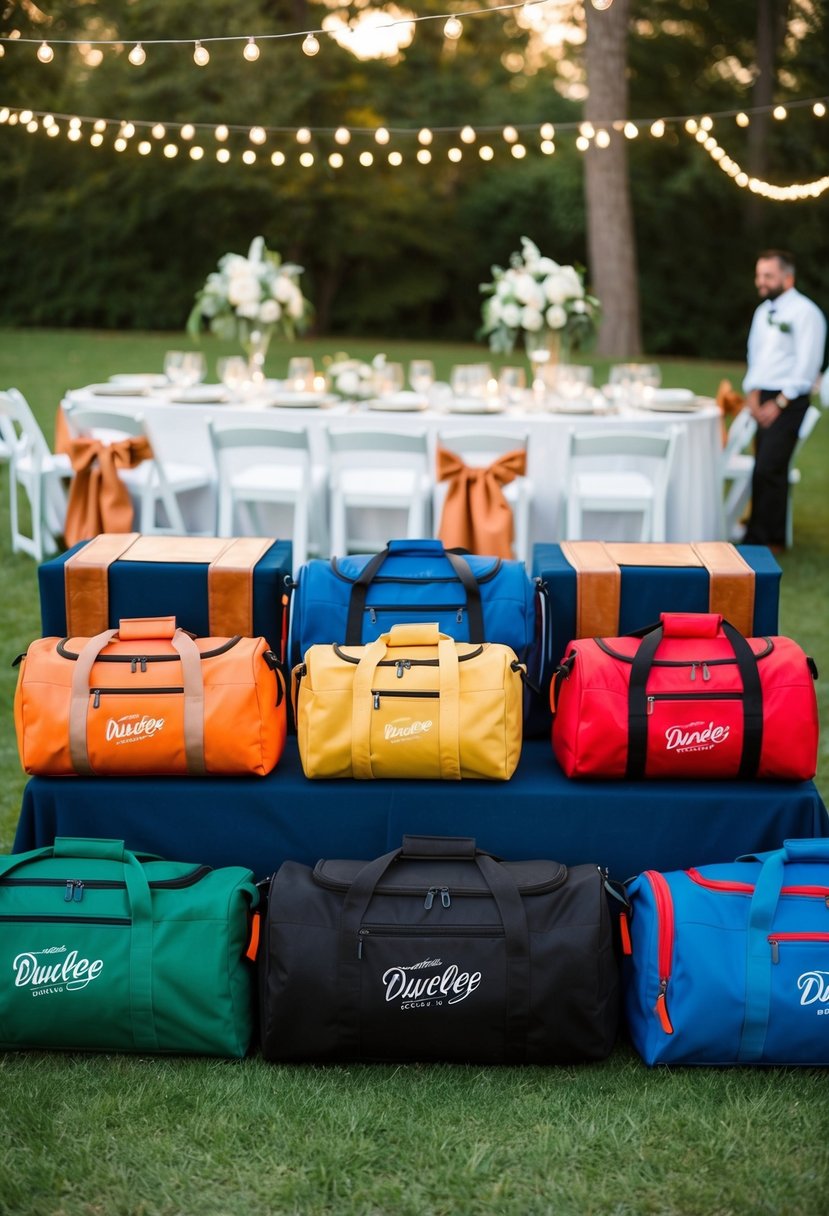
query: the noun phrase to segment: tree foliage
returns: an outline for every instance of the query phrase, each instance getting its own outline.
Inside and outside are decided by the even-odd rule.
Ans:
[[[399,62],[360,61],[323,36],[319,56],[308,59],[295,39],[263,42],[258,63],[244,62],[240,43],[210,43],[211,64],[198,69],[190,46],[148,46],[145,66],[132,68],[126,54],[135,40],[290,31],[318,26],[328,7],[285,0],[245,0],[196,6],[181,0],[113,0],[98,5],[55,0],[47,17],[31,4],[9,2],[0,11],[0,33],[55,40],[55,61],[41,66],[32,45],[8,45],[0,63],[0,105],[71,115],[194,124],[206,156],[194,163],[174,129],[145,156],[113,149],[113,128],[99,149],[89,146],[90,124],[77,143],[36,133],[0,125],[0,169],[4,202],[4,239],[0,245],[0,322],[173,329],[183,326],[195,292],[224,251],[245,251],[254,234],[306,269],[302,287],[316,305],[318,326],[325,332],[471,338],[479,325],[479,283],[527,236],[561,262],[586,262],[583,164],[570,132],[560,132],[553,157],[538,153],[538,124],[580,120],[581,106],[561,95],[564,68],[550,60],[537,71],[510,71],[508,55],[528,56],[528,35],[509,14],[467,18],[458,43],[444,40],[441,20],[421,23]],[[754,230],[745,223],[747,199],[680,128],[658,141],[642,135],[629,146],[645,346],[650,352],[739,355],[753,300],[752,265],[758,243],[792,247],[800,258],[799,285],[829,308],[821,271],[829,258],[828,200],[788,205],[760,202]],[[749,107],[755,39],[753,0],[633,0],[629,52],[631,117],[645,118]],[[829,53],[829,25],[821,5],[800,3],[806,31],[779,51],[777,97],[821,96]],[[415,135],[392,134],[404,163],[393,169],[369,135],[354,136],[339,171],[328,166],[331,136],[314,137],[315,166],[299,168],[294,130],[300,127],[435,128],[432,165],[417,165]],[[782,182],[818,176],[827,129],[805,109],[769,129],[769,176]],[[254,167],[239,160],[246,138],[233,136],[231,163],[216,163],[214,136],[198,130],[198,123],[289,128],[270,136]],[[527,157],[515,161],[500,133],[481,135],[454,166],[445,152],[464,122],[477,127],[527,124]],[[94,69],[58,38],[121,38]],[[724,121],[715,132],[734,159],[745,159],[746,133]],[[446,13],[446,1],[425,0],[417,14]],[[486,139],[496,151],[492,163],[482,163],[475,148]],[[371,147],[377,160],[370,170],[358,165],[356,153]],[[159,149],[168,138],[181,147],[170,162]],[[274,149],[287,154],[281,169],[269,163]]]

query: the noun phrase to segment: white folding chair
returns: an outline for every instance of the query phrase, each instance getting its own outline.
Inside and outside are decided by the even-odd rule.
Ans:
[[[738,539],[742,531],[740,521],[750,497],[755,456],[745,450],[752,441],[757,429],[756,421],[748,409],[744,408],[734,418],[729,428],[726,441],[721,454],[721,470],[724,493],[723,510],[726,539]]]
[[[407,519],[405,535],[411,539],[429,535],[429,510],[432,482],[430,471],[427,436],[425,432],[331,429],[328,433],[330,480],[330,534],[332,555],[343,555],[351,551],[378,551],[386,542],[367,535],[359,535],[349,520],[349,512],[357,510],[405,512]]]
[[[457,454],[470,467],[484,467],[500,456],[519,449],[527,451],[529,436],[489,432],[447,432],[438,432],[437,441],[440,446]],[[516,478],[502,487],[503,494],[513,512],[514,530],[513,553],[518,560],[529,561],[530,514],[533,491],[533,482],[525,475]],[[438,528],[448,487],[445,482],[437,482],[433,491],[433,520]]]
[[[810,405],[807,409],[800,426],[797,440],[790,463],[788,476],[789,492],[786,521],[786,547],[790,549],[793,545],[793,488],[801,482],[801,471],[794,465],[798,455],[820,419],[822,412],[820,408]]]
[[[594,430],[583,432],[570,431],[566,499],[566,539],[583,539],[583,515],[587,512],[628,512],[641,514],[638,541],[664,541],[666,537],[666,508],[668,483],[680,428],[674,426],[659,432]],[[633,465],[629,468],[619,467],[624,461]]]
[[[63,532],[67,503],[64,481],[71,477],[72,471],[69,457],[52,452],[26,400],[18,390],[12,388],[0,394],[0,436],[9,465],[10,516],[13,552],[25,552],[39,562],[58,550],[57,539]],[[18,488],[23,489],[29,501],[31,518],[31,536],[21,530]]]
[[[138,527],[142,534],[188,535],[188,531],[178,497],[187,492],[209,488],[212,480],[210,470],[194,464],[164,461],[146,426],[143,415],[83,408],[67,401],[64,408],[70,432],[77,437],[93,437],[105,442],[112,442],[124,437],[146,437],[153,450],[153,457],[132,468],[119,471],[119,475],[137,506]],[[159,523],[158,507],[163,509],[166,520]]]
[[[321,552],[325,547],[323,503],[326,485],[325,471],[312,464],[309,436],[306,429],[280,429],[256,425],[219,426],[209,418],[207,424],[218,475],[218,511],[217,534],[223,537],[241,534],[235,518],[236,511],[247,516],[247,528],[259,535],[267,534],[259,519],[258,506],[268,504],[291,507],[293,513],[291,529],[294,572],[307,561],[309,547]]]

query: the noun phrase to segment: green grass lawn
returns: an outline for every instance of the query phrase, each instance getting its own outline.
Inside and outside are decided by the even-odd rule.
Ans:
[[[624,1045],[604,1065],[543,1069],[417,1066],[273,1067],[255,1057],[241,1062],[106,1056],[0,1055],[0,1216],[240,1216],[244,1213],[410,1216],[571,1214],[713,1216],[757,1213],[825,1216],[829,1209],[829,1109],[826,1073],[808,1069],[648,1071]],[[62,391],[121,372],[159,371],[165,349],[187,345],[179,334],[114,334],[0,330],[0,387],[17,386],[25,394],[48,433]],[[795,500],[795,550],[782,556],[781,631],[797,639],[828,673],[829,507],[826,496],[829,424],[823,422],[801,456],[803,479]],[[6,475],[0,473],[0,640],[8,663],[40,631],[35,563],[10,553]],[[17,759],[10,708],[16,672],[0,663],[0,849],[10,849],[24,783]],[[663,383],[712,394],[723,374],[738,380],[739,366],[663,361]],[[385,347],[389,359],[431,356],[443,376],[453,363],[483,358],[482,348],[395,343]],[[374,355],[377,342],[312,342],[272,347],[267,370],[283,375],[288,353]],[[825,800],[829,794],[829,744],[823,739],[818,782]],[[230,349],[206,340],[209,364]],[[818,684],[822,717],[826,721],[826,694]],[[607,367],[597,361],[597,383]]]

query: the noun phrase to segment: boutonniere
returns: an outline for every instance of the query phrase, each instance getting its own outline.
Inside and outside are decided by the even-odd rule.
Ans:
[[[777,327],[781,333],[787,334],[792,332],[792,325],[788,322],[775,320],[774,311],[770,310],[767,315],[768,322],[769,324]]]

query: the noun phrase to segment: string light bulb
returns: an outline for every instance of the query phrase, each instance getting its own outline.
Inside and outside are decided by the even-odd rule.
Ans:
[[[453,146],[448,149],[447,156],[451,163],[458,163],[462,160],[463,154],[461,149]]]
[[[555,151],[555,144],[553,140],[542,140],[540,147],[541,152],[546,155],[552,155]]]
[[[33,119],[33,111],[26,109],[19,112],[19,122],[24,125],[28,124]],[[81,123],[81,119],[77,118],[72,120],[69,126],[80,127]]]
[[[227,126],[222,123],[215,128],[214,135],[215,139],[220,142],[223,142],[227,140],[229,135],[229,130]]]
[[[315,159],[314,154],[309,151],[305,151],[300,155],[299,160],[300,165],[305,168],[309,168],[313,166]]]
[[[82,133],[80,128],[70,128],[67,134],[68,139],[73,142],[77,142],[81,137]]]
[[[98,132],[94,132],[90,138],[90,145],[94,147],[99,147],[103,145],[104,137],[102,133]],[[52,129],[50,128],[48,133],[52,135]]]
[[[519,159],[523,159],[526,155],[526,147],[520,143],[516,143],[511,146],[510,151],[514,158]]]
[[[577,150],[584,152],[589,148],[590,142],[588,138],[583,135],[579,135],[575,141]]]
[[[49,137],[57,137],[60,133],[60,129],[56,122],[54,124],[47,128],[46,132]],[[102,142],[103,138],[102,136],[92,135],[90,142],[96,138]]]
[[[651,124],[650,131],[651,136],[655,138],[661,138],[664,136],[666,127],[664,120],[658,119]]]
[[[373,154],[369,151],[364,151],[360,153],[359,162],[363,167],[369,167],[373,164],[374,160]]]
[[[402,163],[403,159],[402,155],[399,151],[395,150],[389,153],[388,158],[388,163],[393,167],[399,167]]]
[[[163,151],[164,156],[169,159],[174,159],[177,155],[179,150],[177,144],[169,143],[164,146]]]
[[[137,149],[140,155],[145,156],[151,153],[152,147],[151,141],[143,140],[137,145]]]
[[[230,151],[225,147],[220,147],[216,152],[216,159],[219,163],[224,164],[228,163],[230,159]]]
[[[782,105],[778,105],[773,108],[772,114],[775,119],[779,121],[785,120],[787,117],[787,109]]]
[[[344,163],[344,159],[341,153],[337,152],[332,152],[328,158],[328,162],[331,167],[335,169],[338,169],[342,167]]]
[[[43,41],[37,51],[37,57],[40,62],[44,64],[50,63],[54,58],[54,51],[45,40]]]
[[[503,128],[502,135],[504,140],[509,143],[516,143],[518,139],[518,133],[515,127],[511,125],[509,125]]]
[[[479,158],[487,162],[492,160],[494,156],[494,151],[492,147],[488,145],[482,145],[479,149]]]
[[[101,133],[106,131],[107,125],[106,121],[102,119],[97,119],[93,125],[93,130],[97,133]]]
[[[188,141],[193,139],[195,135],[195,127],[190,123],[184,123],[180,130],[180,137],[185,140]]]
[[[374,139],[377,144],[384,145],[388,144],[390,139],[390,135],[387,129],[382,126],[375,131]]]
[[[285,163],[285,154],[281,151],[278,150],[273,152],[270,159],[272,164],[277,167],[282,167]]]
[[[320,44],[316,36],[312,33],[308,33],[303,41],[301,49],[306,56],[313,57],[319,53],[320,48]]]
[[[826,113],[826,105],[822,102],[818,101],[812,107],[814,116],[821,118],[824,117]]]
[[[595,142],[598,148],[606,148],[609,146],[611,137],[609,131],[603,128],[596,131]]]
[[[137,43],[130,51],[128,55],[129,62],[134,66],[142,66],[146,60],[146,53],[141,43]]]
[[[250,129],[249,136],[250,142],[259,145],[266,143],[267,135],[265,129],[260,126],[255,126]]]
[[[633,140],[638,136],[639,132],[638,126],[633,122],[629,121],[624,124],[623,132],[626,138]]]
[[[345,127],[339,127],[334,134],[334,138],[336,143],[342,146],[346,145],[350,142],[351,136],[350,132]]]
[[[260,57],[260,51],[258,45],[253,37],[249,37],[247,42],[243,50],[243,57],[249,62],[255,62]]]
[[[251,149],[246,149],[242,154],[242,161],[247,165],[252,165],[256,163],[256,153]]]
[[[606,11],[611,7],[613,0],[591,0],[593,8],[599,11]]]
[[[702,117],[700,121],[700,127],[706,132],[710,132],[713,127],[713,119],[707,115]]]
[[[736,114],[735,123],[742,128],[748,127],[750,123],[749,116],[743,112]]]
[[[476,134],[474,130],[470,125],[464,126],[460,132],[460,139],[465,143],[470,144],[476,141]]]
[[[202,67],[206,66],[210,60],[210,55],[208,50],[200,41],[196,41],[194,47],[193,58],[195,65]]]
[[[695,134],[698,129],[698,122],[693,118],[688,118],[684,125],[686,131],[690,134]]]
[[[131,122],[124,122],[121,126],[119,133],[120,136],[126,139],[129,139],[133,137],[135,133],[135,125]]]
[[[310,130],[306,128],[301,128],[296,131],[295,139],[299,143],[305,145],[310,143],[312,138],[312,134]]]
[[[431,130],[427,128],[422,128],[418,133],[417,137],[420,144],[424,146],[431,144],[433,137]]]
[[[126,139],[119,136],[114,142],[114,149],[119,152],[126,150],[128,144]]]
[[[417,151],[416,158],[420,164],[429,164],[432,159],[432,152],[427,148],[422,148]]]
[[[554,140],[555,136],[555,129],[553,123],[543,123],[539,132],[542,139],[549,141]]]
[[[452,41],[456,41],[461,37],[463,30],[462,22],[456,16],[450,16],[445,23],[443,31],[445,37]]]

